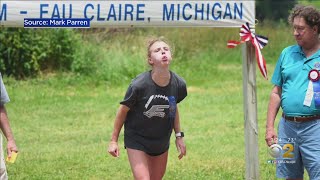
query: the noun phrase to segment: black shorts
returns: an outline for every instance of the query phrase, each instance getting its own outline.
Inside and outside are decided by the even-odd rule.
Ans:
[[[126,135],[125,134],[124,139],[125,148],[135,149],[136,150],[140,150],[151,156],[157,156],[162,154],[168,151],[170,142],[170,137],[171,136],[158,139],[152,138],[147,138],[142,136],[136,135]]]

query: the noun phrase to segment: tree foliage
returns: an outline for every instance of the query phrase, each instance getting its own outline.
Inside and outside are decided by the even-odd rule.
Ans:
[[[5,74],[13,76],[20,79],[25,77],[37,75],[42,71],[63,70],[70,70],[72,62],[74,59],[74,54],[79,43],[79,39],[72,29],[33,29],[11,28],[2,28],[0,32],[0,71]]]
[[[257,1],[256,2],[256,19],[260,20],[258,21],[263,21],[266,19],[274,21],[279,21],[284,20],[285,22],[292,8],[293,8],[296,3],[297,5],[297,0],[286,0],[282,1],[278,0],[259,0]]]

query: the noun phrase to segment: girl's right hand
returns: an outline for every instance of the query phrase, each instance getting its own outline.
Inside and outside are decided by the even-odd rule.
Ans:
[[[109,152],[112,156],[116,157],[119,157],[119,150],[118,143],[114,141],[110,141],[109,145],[108,146],[108,154]]]

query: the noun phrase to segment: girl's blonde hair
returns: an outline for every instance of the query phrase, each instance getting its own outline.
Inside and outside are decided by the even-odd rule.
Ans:
[[[170,43],[167,39],[162,36],[160,37],[153,37],[148,39],[147,44],[147,59],[148,61],[151,55],[151,53],[150,49],[152,45],[156,42],[162,42],[166,43],[169,47],[171,52],[172,57],[173,55],[173,50]],[[148,62],[149,64],[149,61]]]

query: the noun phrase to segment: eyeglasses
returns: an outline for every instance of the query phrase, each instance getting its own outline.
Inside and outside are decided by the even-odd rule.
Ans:
[[[307,29],[307,27],[303,26],[293,26],[293,30],[298,33],[300,34],[305,32]]]

